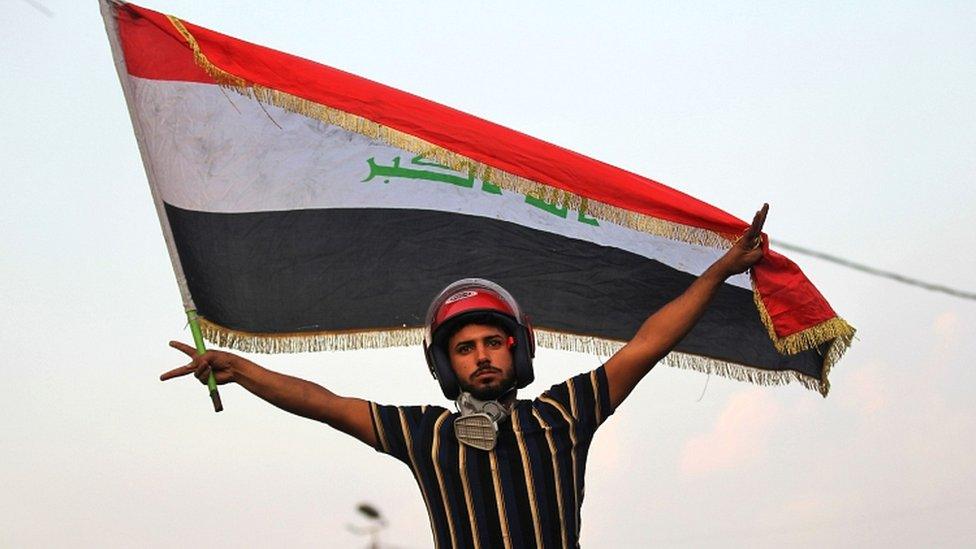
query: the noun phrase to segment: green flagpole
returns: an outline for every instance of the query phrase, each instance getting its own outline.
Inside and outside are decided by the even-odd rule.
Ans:
[[[186,310],[188,321],[194,341],[197,353],[201,355],[205,353],[206,349],[199,323],[199,318],[195,309]],[[215,378],[211,369],[208,380],[209,393],[214,407],[214,412],[221,412],[223,408]]]

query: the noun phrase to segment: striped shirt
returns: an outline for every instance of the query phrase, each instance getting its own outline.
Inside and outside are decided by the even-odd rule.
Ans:
[[[458,414],[440,406],[389,406],[370,403],[376,438],[376,449],[405,463],[411,470],[420,488],[429,516],[436,546],[440,548],[474,548],[577,547],[580,530],[580,511],[584,493],[584,476],[588,449],[596,429],[612,414],[605,371],[602,366],[595,371],[579,375],[552,387],[534,400],[517,400],[509,419],[500,423],[497,446],[491,452],[483,451],[460,444],[454,434],[453,423]]]

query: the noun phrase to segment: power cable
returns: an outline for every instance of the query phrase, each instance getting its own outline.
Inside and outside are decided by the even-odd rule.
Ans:
[[[35,0],[22,0],[26,3],[31,6],[38,11],[43,14],[50,18],[54,18],[54,13],[44,5],[39,2]]]
[[[827,261],[858,271],[896,281],[905,284],[970,300],[976,300],[976,293],[961,290],[908,277],[900,274],[871,267],[832,255],[777,240],[771,240],[771,244],[781,248]]]

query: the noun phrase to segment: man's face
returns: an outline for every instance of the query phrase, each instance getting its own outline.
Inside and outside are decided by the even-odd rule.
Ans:
[[[514,385],[515,379],[512,356],[508,343],[508,335],[500,328],[488,325],[469,324],[458,331],[448,342],[448,353],[452,366],[462,390],[470,393],[479,400],[495,400]]]

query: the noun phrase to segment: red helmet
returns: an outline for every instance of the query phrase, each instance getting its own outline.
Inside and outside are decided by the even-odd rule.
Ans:
[[[476,278],[470,278],[457,281],[449,285],[434,298],[427,312],[423,345],[428,366],[434,378],[438,380],[445,396],[449,399],[456,399],[461,392],[457,378],[452,368],[447,350],[447,338],[454,328],[464,326],[469,319],[487,314],[504,326],[515,342],[510,346],[516,381],[515,388],[523,388],[534,380],[534,375],[532,363],[535,347],[531,326],[515,300],[504,288],[487,280]]]

